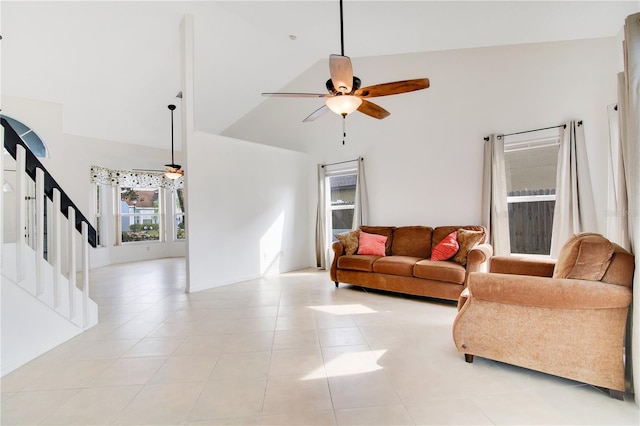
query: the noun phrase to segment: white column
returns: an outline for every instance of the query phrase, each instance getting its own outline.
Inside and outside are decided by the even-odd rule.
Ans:
[[[183,162],[186,172],[184,177],[185,207],[185,234],[187,239],[186,252],[186,285],[185,292],[190,293],[190,270],[189,253],[190,249],[189,238],[189,217],[188,182],[189,166],[188,145],[194,133],[194,16],[187,13],[183,18],[181,25],[181,85],[183,97],[181,103],[182,144]]]

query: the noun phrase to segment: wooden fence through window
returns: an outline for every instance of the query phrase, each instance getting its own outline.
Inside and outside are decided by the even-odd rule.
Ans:
[[[555,201],[551,201],[542,201],[512,202],[508,204],[509,218],[510,242],[511,253],[541,254],[550,255],[551,236],[552,230]],[[544,189],[540,190],[513,191],[508,193],[508,197],[542,195],[551,195],[555,194],[555,189]]]

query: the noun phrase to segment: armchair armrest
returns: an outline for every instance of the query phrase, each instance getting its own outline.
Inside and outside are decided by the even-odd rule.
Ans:
[[[344,247],[340,240],[332,243],[332,249],[334,253],[333,260],[330,269],[330,276],[332,281],[337,282],[337,263],[340,256],[344,254]]]
[[[552,277],[556,261],[553,259],[515,256],[495,256],[491,258],[489,271],[497,273],[533,276]]]
[[[472,298],[504,304],[534,307],[568,309],[600,309],[625,308],[630,305],[632,298],[632,290],[626,287],[595,281],[528,276],[494,273],[471,273],[468,278],[467,284]]]
[[[491,258],[493,254],[493,250],[491,245],[487,243],[483,243],[476,246],[468,252],[466,269],[467,275],[471,272],[486,272],[488,268],[487,269],[488,262]]]

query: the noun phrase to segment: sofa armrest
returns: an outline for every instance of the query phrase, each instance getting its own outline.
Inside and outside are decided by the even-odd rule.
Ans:
[[[624,308],[630,305],[632,298],[632,290],[626,287],[595,281],[528,276],[494,273],[471,273],[467,280],[467,287],[472,298],[504,304],[545,308],[574,309],[599,309]]]
[[[548,258],[544,258],[517,256],[495,256],[491,258],[489,272],[508,274],[547,277],[552,277],[555,266],[556,260]]]
[[[493,250],[491,245],[487,243],[483,243],[476,246],[468,252],[467,259],[466,271],[467,275],[472,272],[487,272],[488,268],[488,262],[491,258],[493,254]]]
[[[337,282],[337,266],[338,258],[344,254],[344,247],[340,240],[332,243],[332,249],[334,253],[333,260],[330,269],[330,276],[332,281]]]

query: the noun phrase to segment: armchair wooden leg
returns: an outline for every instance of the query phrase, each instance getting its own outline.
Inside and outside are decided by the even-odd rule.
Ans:
[[[609,389],[609,393],[611,398],[616,399],[622,401],[624,401],[624,392],[619,391],[617,390]]]
[[[337,281],[335,281],[335,287],[338,288],[339,284],[339,282]]]
[[[464,354],[465,360],[468,363],[473,363],[474,356],[470,354]]]

